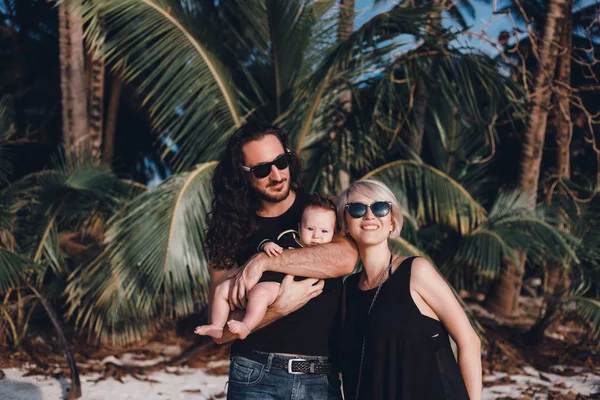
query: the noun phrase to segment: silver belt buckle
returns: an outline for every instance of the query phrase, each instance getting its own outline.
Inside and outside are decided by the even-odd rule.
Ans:
[[[304,372],[293,372],[292,369],[292,363],[295,362],[306,361],[306,359],[299,358],[296,358],[288,360],[288,373],[293,374],[304,374]]]

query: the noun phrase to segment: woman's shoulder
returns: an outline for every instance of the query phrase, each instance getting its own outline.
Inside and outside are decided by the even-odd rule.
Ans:
[[[398,270],[410,271],[415,263],[421,263],[417,261],[423,257],[417,256],[396,256],[393,262],[392,268],[394,272]]]
[[[435,266],[427,259],[423,257],[415,257],[411,264],[410,282],[412,287],[416,288],[421,287],[435,287],[441,282],[445,282]]]

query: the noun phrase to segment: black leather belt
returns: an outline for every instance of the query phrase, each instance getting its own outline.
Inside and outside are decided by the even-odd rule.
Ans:
[[[330,362],[317,359],[305,359],[300,356],[292,358],[281,358],[281,356],[274,356],[271,362],[271,366],[278,369],[284,370],[291,374],[326,374],[332,371],[332,366]],[[241,355],[241,356],[263,364],[268,364],[269,353],[258,353],[252,352],[252,353]]]

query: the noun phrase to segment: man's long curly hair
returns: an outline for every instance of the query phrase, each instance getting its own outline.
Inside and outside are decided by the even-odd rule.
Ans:
[[[289,149],[287,138],[279,128],[269,124],[252,123],[242,126],[232,136],[215,170],[212,182],[213,193],[212,210],[207,217],[208,228],[206,238],[206,246],[208,251],[209,263],[215,269],[231,269],[235,264],[235,253],[244,246],[257,229],[256,215],[259,205],[259,198],[250,184],[251,174],[241,169],[244,164],[244,156],[241,148],[247,143],[258,140],[267,135],[275,135],[285,149]],[[299,188],[298,180],[302,162],[292,150],[289,161],[290,175],[290,188],[296,192]]]

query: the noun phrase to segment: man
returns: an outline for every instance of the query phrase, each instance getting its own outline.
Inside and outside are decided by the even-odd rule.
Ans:
[[[233,309],[245,306],[245,295],[268,270],[288,274],[281,284],[279,297],[269,309],[261,325],[244,340],[238,340],[232,345],[228,392],[228,399],[340,399],[340,383],[329,358],[331,354],[330,341],[334,333],[341,292],[341,277],[352,272],[358,256],[356,249],[346,238],[337,237],[330,243],[303,249],[291,249],[274,258],[257,253],[257,246],[265,239],[274,240],[281,232],[297,228],[303,206],[304,197],[298,185],[300,163],[296,155],[288,149],[285,136],[271,125],[253,125],[240,128],[231,138],[213,177],[213,210],[208,219],[207,247],[211,266],[211,289],[220,281],[234,275],[236,265],[245,266],[233,288],[230,300]],[[226,329],[219,343],[235,340],[236,336]],[[237,310],[231,313],[230,318],[241,319],[241,311]],[[296,282],[291,275],[310,278]]]

